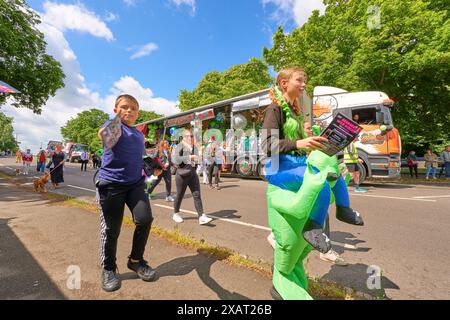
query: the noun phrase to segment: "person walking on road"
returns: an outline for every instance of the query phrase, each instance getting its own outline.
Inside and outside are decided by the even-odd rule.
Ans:
[[[417,157],[414,150],[411,150],[408,155],[407,159],[407,163],[409,170],[411,178],[413,178],[413,169],[414,171],[416,179],[418,178],[418,162]]]
[[[171,173],[170,169],[172,165],[171,156],[169,148],[169,144],[167,140],[161,140],[159,148],[157,152],[156,156],[160,161],[163,166],[162,173],[158,176],[156,180],[152,182],[152,183],[148,190],[148,195],[151,196],[154,190],[163,178],[164,179],[166,188],[166,196],[165,200],[173,203],[174,199],[171,195]]]
[[[24,160],[22,160],[23,155],[20,149],[18,149],[16,153],[16,163],[20,163]]]
[[[155,270],[144,259],[144,253],[153,220],[150,204],[145,188],[145,178],[142,174],[144,167],[143,157],[145,154],[144,135],[133,126],[139,114],[139,103],[132,95],[124,94],[116,98],[114,109],[114,113],[121,113],[121,135],[117,142],[111,149],[105,148],[99,173],[95,184],[97,189],[97,199],[100,207],[101,229],[101,259],[102,267],[101,284],[104,291],[111,292],[117,290],[121,287],[121,280],[118,275],[116,261],[117,243],[122,224],[125,203],[132,213],[135,228],[131,252],[128,258],[127,267],[136,273],[139,278],[145,281],[154,281],[156,274]],[[107,121],[97,133],[100,139],[102,132],[112,121]]]
[[[39,153],[37,155],[38,162],[37,163],[37,171],[43,173],[44,173],[45,169],[46,161],[46,156],[45,151],[41,149]]]
[[[211,142],[209,148],[209,159],[208,182],[209,188],[214,189],[220,190],[219,183],[219,174],[222,162],[222,157],[223,151],[220,145],[220,142],[216,140],[215,136],[211,136]],[[213,186],[212,182],[214,173],[215,185]]]
[[[51,161],[47,164],[47,169],[48,167],[51,171],[50,172],[52,184],[55,189],[60,186],[59,185],[59,184],[64,182],[64,172],[63,165],[64,167],[65,155],[63,151],[62,153],[62,147],[61,145],[57,145],[54,152],[51,157]]]
[[[189,130],[185,129],[182,136],[183,138],[182,142],[178,144],[176,148],[173,150],[172,157],[174,164],[178,166],[175,178],[177,193],[174,204],[174,209],[173,220],[178,223],[183,222],[183,218],[180,215],[180,209],[183,198],[188,186],[193,196],[195,207],[197,211],[199,224],[202,225],[209,223],[212,219],[203,213],[203,207],[201,198],[199,177],[196,173],[197,164],[199,160],[198,151],[194,144],[194,137]]]
[[[89,154],[87,150],[83,151],[80,157],[81,165],[81,170],[82,172],[84,167],[84,171],[87,171],[87,165],[89,161]]]
[[[33,161],[33,156],[31,153],[30,149],[27,149],[25,155],[24,153],[22,157],[23,163],[23,173],[26,175],[28,175],[30,166]]]
[[[354,182],[354,191],[361,193],[367,192],[366,189],[360,187],[359,182],[360,184],[360,174],[359,170],[358,163],[362,163],[362,159],[359,159],[358,151],[356,146],[356,142],[357,138],[344,149],[344,162]]]
[[[425,161],[426,173],[426,179],[429,179],[429,175],[431,171],[432,173],[433,180],[434,179],[436,179],[436,169],[438,166],[438,159],[437,155],[433,153],[431,148],[429,148],[424,156]]]

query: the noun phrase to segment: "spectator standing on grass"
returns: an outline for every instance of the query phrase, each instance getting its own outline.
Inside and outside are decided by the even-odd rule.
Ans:
[[[443,152],[442,152],[441,156],[443,163],[443,165],[442,165],[446,175],[447,180],[448,179],[450,179],[450,145],[447,145]]]
[[[431,148],[429,148],[424,156],[425,161],[426,173],[426,179],[429,179],[429,175],[431,171],[432,173],[433,180],[434,179],[436,179],[436,169],[438,166],[438,159],[437,155],[433,153]]]
[[[417,157],[414,150],[411,150],[408,155],[407,159],[407,163],[409,170],[411,178],[413,178],[413,171],[414,171],[416,179],[418,178],[418,162]]]

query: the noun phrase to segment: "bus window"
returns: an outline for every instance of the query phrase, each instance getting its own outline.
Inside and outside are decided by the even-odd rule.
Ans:
[[[360,124],[367,124],[365,125],[371,124],[375,124],[379,123],[377,120],[377,109],[375,108],[367,108],[365,109],[358,109],[352,110],[352,119]]]

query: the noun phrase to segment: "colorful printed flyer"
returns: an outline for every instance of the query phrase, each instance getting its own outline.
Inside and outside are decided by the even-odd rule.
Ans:
[[[121,110],[119,110],[119,111],[113,120],[102,130],[101,134],[103,142],[103,147],[108,149],[112,149],[118,141],[122,134],[121,125]]]
[[[346,147],[358,136],[362,129],[356,122],[348,118],[339,112],[328,126],[320,135],[328,139],[328,143],[324,143],[326,147],[322,152],[326,153],[327,155],[332,156],[342,150]]]

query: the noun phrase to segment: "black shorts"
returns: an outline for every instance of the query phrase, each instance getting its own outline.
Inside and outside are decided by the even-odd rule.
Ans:
[[[346,166],[349,172],[359,172],[358,164],[354,163],[348,163],[350,164],[346,164]]]

